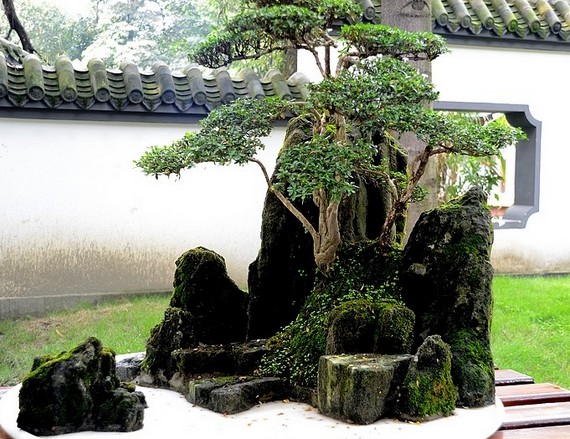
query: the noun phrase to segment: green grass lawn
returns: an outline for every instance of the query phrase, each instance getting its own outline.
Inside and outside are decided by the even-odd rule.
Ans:
[[[495,305],[492,332],[492,344],[495,363],[501,368],[514,370],[533,376],[537,382],[550,382],[570,389],[570,277],[512,277],[496,276],[494,283]],[[95,336],[101,339],[104,345],[112,348],[118,353],[124,353],[144,351],[146,340],[152,327],[160,321],[170,298],[162,295],[140,297],[73,309],[38,318],[28,318],[9,321],[0,321],[0,386],[18,383],[31,366],[34,356],[49,353],[54,354],[73,347],[89,336]]]
[[[80,307],[51,314],[45,317],[0,321],[0,385],[10,385],[20,382],[24,374],[30,370],[35,355],[54,354],[71,348],[91,336],[99,338],[105,346],[112,348],[118,354],[144,351],[146,341],[152,328],[161,321],[169,300],[169,296],[161,295],[139,296],[127,299]]]
[[[495,301],[492,331],[492,345],[495,363],[501,368],[515,370],[531,376],[538,382],[550,382],[570,389],[570,276],[534,277],[515,277],[497,276],[494,281],[494,295]]]

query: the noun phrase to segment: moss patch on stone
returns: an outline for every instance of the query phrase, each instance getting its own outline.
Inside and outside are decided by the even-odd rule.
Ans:
[[[479,407],[493,404],[495,397],[494,366],[490,348],[488,341],[480,336],[476,331],[468,329],[462,329],[452,334],[449,344],[453,353],[452,360],[452,372],[453,378],[459,390],[460,397],[458,403],[467,407]]]
[[[19,397],[19,413],[17,421],[19,427],[35,435],[55,435],[89,430],[102,431],[132,431],[142,428],[144,403],[144,396],[139,392],[132,392],[122,386],[115,372],[115,355],[113,351],[103,347],[98,339],[92,337],[71,350],[57,355],[41,357],[34,361],[33,369],[23,379]]]
[[[455,408],[458,395],[457,390],[452,380],[451,371],[451,352],[449,346],[443,342],[440,336],[429,336],[420,347],[410,366],[402,387],[398,410],[398,415],[402,420],[424,421],[451,414]]]
[[[376,302],[363,299],[358,299],[343,303],[329,312],[328,323],[326,355],[350,353],[371,353],[394,354],[409,353],[412,346],[415,316],[413,312],[401,304],[381,301]]]

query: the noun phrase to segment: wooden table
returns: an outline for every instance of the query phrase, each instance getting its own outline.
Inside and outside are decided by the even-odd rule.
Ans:
[[[488,439],[570,439],[570,391],[550,383],[535,383],[531,377],[511,370],[496,370],[496,394],[501,400],[505,408],[505,418],[500,430]]]

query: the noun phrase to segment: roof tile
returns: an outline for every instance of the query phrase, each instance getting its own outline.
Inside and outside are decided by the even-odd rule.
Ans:
[[[0,107],[31,106],[35,108],[70,109],[101,111],[126,111],[166,113],[204,114],[216,106],[244,97],[282,96],[288,99],[299,99],[306,95],[307,78],[302,75],[286,80],[280,72],[271,72],[264,78],[258,77],[251,69],[247,69],[232,77],[227,69],[209,70],[191,63],[183,72],[172,73],[165,63],[157,63],[148,71],[141,72],[134,63],[125,63],[118,69],[107,69],[101,60],[91,59],[86,68],[75,67],[65,55],[58,58],[54,66],[42,65],[37,55],[29,55],[21,66],[10,64],[0,52]]]
[[[450,34],[461,33],[473,36],[498,37],[511,36],[522,40],[535,41],[546,41],[562,43],[570,43],[570,7],[569,0],[431,0],[432,6],[432,21],[434,32],[444,34]]]

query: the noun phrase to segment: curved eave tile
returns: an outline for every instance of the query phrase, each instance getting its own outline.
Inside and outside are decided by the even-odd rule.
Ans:
[[[280,71],[271,71],[262,79],[250,69],[232,77],[226,69],[210,70],[191,64],[182,72],[173,72],[163,63],[157,63],[148,71],[140,71],[133,63],[125,63],[117,69],[107,69],[101,61],[93,58],[85,68],[75,68],[66,56],[58,57],[54,66],[42,66],[37,57],[31,55],[22,66],[9,65],[4,56],[0,56],[0,100],[4,100],[4,106],[37,108],[94,111],[118,111],[180,113],[204,115],[217,106],[242,98],[262,98],[266,96],[278,96],[288,99],[303,99],[308,94],[306,77],[298,74],[286,79]]]
[[[445,29],[446,33],[466,32],[473,35],[504,37],[508,35],[516,36],[522,40],[567,42],[570,25],[570,4],[565,0],[431,0],[432,6],[432,25],[434,29]]]

